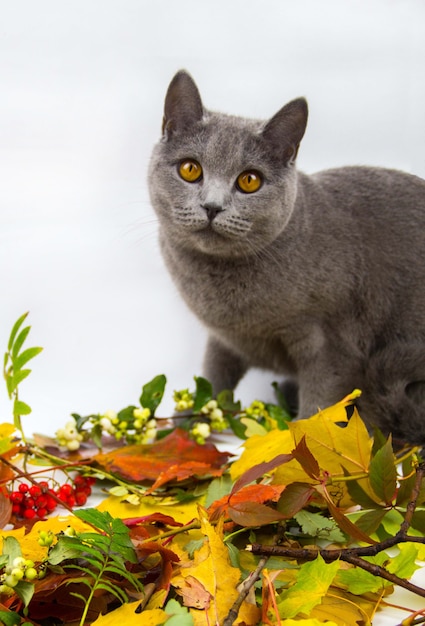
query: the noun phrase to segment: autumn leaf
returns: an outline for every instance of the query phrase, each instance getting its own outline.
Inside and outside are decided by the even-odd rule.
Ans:
[[[136,600],[136,602],[126,603],[122,605],[118,608],[104,615],[99,616],[92,624],[92,626],[117,626],[117,624],[137,624],[139,626],[159,626],[165,623],[169,616],[163,609],[156,609],[139,611],[141,602]]]
[[[226,517],[229,515],[233,519],[231,512],[244,511],[240,506],[249,503],[253,504],[258,503],[262,504],[268,501],[277,501],[284,487],[282,486],[275,486],[260,484],[250,485],[244,487],[235,493],[229,494],[216,501],[209,507],[208,511],[211,521],[216,520],[222,515]],[[248,526],[255,526],[255,523],[249,523]],[[247,524],[241,524],[245,526]]]
[[[300,568],[296,583],[291,587],[281,593],[278,602],[279,614],[283,617],[290,618],[295,617],[300,613],[308,615],[315,606],[321,603],[322,599],[327,592],[339,569],[339,561],[327,564],[319,554],[315,560],[304,564]]]
[[[218,475],[224,471],[224,467],[230,455],[229,453],[219,452],[213,444],[208,443],[200,445],[190,438],[188,433],[181,429],[175,429],[171,434],[152,444],[126,446],[106,454],[97,454],[92,460],[94,464],[117,476],[136,483],[147,481],[154,483],[151,490],[173,480],[184,480],[192,476],[199,477]]]
[[[223,622],[238,595],[237,587],[240,581],[241,571],[231,565],[228,549],[223,541],[223,529],[221,523],[214,527],[209,523],[206,511],[200,507],[199,516],[201,527],[201,531],[208,539],[195,554],[194,559],[181,564],[180,573],[173,577],[171,582],[179,594],[187,593],[188,585],[193,587],[193,578],[201,585],[202,597],[205,601],[205,591],[209,594],[211,600],[208,607],[201,611],[193,610],[194,626],[203,626],[207,623],[214,624]],[[242,605],[236,624],[254,625],[258,622],[259,610],[245,601]],[[189,577],[190,585],[185,581]]]
[[[164,497],[159,501],[155,498],[151,496],[145,496],[138,505],[134,505],[126,502],[115,496],[110,496],[101,502],[97,507],[99,511],[108,511],[114,517],[118,517],[122,519],[142,517],[159,514],[166,516],[171,516],[175,523],[187,524],[198,516],[198,512],[197,503],[202,503],[202,498],[197,500],[184,503],[176,502],[175,498],[169,497]]]

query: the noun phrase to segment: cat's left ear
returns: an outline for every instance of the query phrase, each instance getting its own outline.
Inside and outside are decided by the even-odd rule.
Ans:
[[[170,84],[165,99],[164,114],[162,130],[164,136],[168,138],[177,131],[186,130],[196,122],[202,119],[203,115],[203,106],[197,86],[191,76],[186,71],[182,70],[175,75]]]
[[[266,125],[262,132],[262,134],[266,141],[270,143],[274,153],[282,159],[286,165],[295,161],[300,143],[306,128],[308,116],[308,106],[305,98],[298,98],[288,103],[273,116]]]

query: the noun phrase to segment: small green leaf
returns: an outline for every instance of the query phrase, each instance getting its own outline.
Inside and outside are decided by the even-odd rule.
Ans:
[[[28,377],[32,370],[28,369],[23,369],[21,370],[14,370],[13,377],[13,392],[19,384],[26,378]]]
[[[12,349],[13,344],[16,336],[22,324],[30,312],[26,312],[17,320],[12,328],[12,330],[9,338],[8,347],[8,348],[9,353]]]
[[[31,327],[27,326],[21,331],[20,332],[16,338],[12,346],[11,354],[13,362],[19,353],[30,331]]]
[[[383,508],[376,509],[368,511],[357,518],[355,523],[358,528],[369,536],[376,532],[380,526],[387,513],[387,509]]]
[[[140,403],[142,407],[150,409],[152,415],[154,415],[157,408],[161,401],[163,397],[166,383],[166,377],[163,375],[159,375],[143,386],[142,393],[140,399]]]
[[[268,412],[271,418],[277,422],[277,427],[281,430],[288,430],[288,422],[291,421],[291,417],[289,413],[285,411],[282,407],[271,403],[265,405]]]
[[[229,390],[224,390],[219,392],[216,399],[219,407],[224,411],[229,412],[233,412],[235,413],[241,411],[241,405],[240,401],[234,402],[234,396],[233,391]]]
[[[23,581],[22,580],[14,587],[14,591],[18,596],[24,604],[25,609],[29,605],[34,593],[34,584],[29,582]]]
[[[23,401],[15,399],[13,407],[13,414],[16,415],[26,415],[30,414],[32,410],[30,406]]]
[[[8,611],[0,611],[0,623],[5,625],[3,626],[19,626],[20,623],[21,625],[21,618],[19,614],[14,612]]]
[[[387,504],[391,504],[396,493],[397,481],[397,473],[391,439],[388,439],[384,446],[380,448],[370,462],[369,473],[369,478],[372,489],[381,500]]]
[[[2,554],[8,557],[8,561],[10,566],[11,566],[15,558],[22,556],[22,550],[19,541],[15,537],[11,536],[3,537],[3,550]]]
[[[199,412],[203,406],[207,404],[213,397],[213,392],[211,383],[206,379],[202,377],[194,377],[196,388],[194,396],[194,401],[193,412]]]
[[[13,366],[15,371],[21,370],[22,367],[30,360],[36,356],[41,352],[42,352],[43,348],[39,347],[35,347],[27,349],[15,358]]]
[[[229,474],[223,474],[222,476],[218,477],[211,481],[208,487],[206,495],[205,506],[207,508],[214,502],[218,500],[224,496],[229,494],[232,488],[232,480]]]
[[[238,419],[230,415],[226,415],[226,419],[231,429],[236,436],[241,439],[247,439],[246,431],[247,429],[246,425],[244,424]]]
[[[303,533],[309,537],[320,539],[324,539],[329,542],[345,543],[346,538],[333,519],[325,517],[319,513],[312,513],[306,510],[300,510],[294,517],[301,526]]]

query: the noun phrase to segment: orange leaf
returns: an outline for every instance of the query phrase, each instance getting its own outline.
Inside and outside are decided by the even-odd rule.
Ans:
[[[229,505],[237,509],[240,503],[251,502],[263,503],[269,501],[277,501],[285,487],[281,485],[268,485],[258,484],[244,487],[235,493],[229,494],[212,503],[208,510],[210,520],[217,520],[223,513],[227,518]]]
[[[152,481],[156,487],[173,479],[182,480],[191,476],[219,475],[222,471],[222,466],[226,464],[230,454],[219,452],[213,444],[207,443],[201,446],[192,440],[187,432],[181,429],[175,429],[171,434],[152,444],[127,446],[106,454],[99,454],[93,457],[93,462],[113,474],[134,482]]]

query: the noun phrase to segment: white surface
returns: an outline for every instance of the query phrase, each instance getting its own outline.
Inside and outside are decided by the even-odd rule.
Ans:
[[[420,0],[300,0],[296,3],[288,0],[207,0],[193,4],[164,0],[74,0],[70,3],[59,0],[0,0],[0,292],[0,347],[5,346],[11,325],[20,314],[29,309],[32,331],[27,345],[42,345],[46,349],[33,363],[33,374],[22,386],[22,398],[33,407],[33,414],[25,420],[28,430],[52,434],[73,410],[83,414],[122,407],[137,401],[142,384],[160,372],[168,376],[168,399],[173,389],[192,385],[192,375],[200,373],[205,332],[181,302],[164,269],[156,241],[156,221],[148,202],[146,171],[152,145],[159,137],[164,93],[174,72],[184,66],[193,74],[207,107],[249,116],[269,117],[289,99],[305,94],[310,104],[310,124],[299,154],[299,168],[309,172],[336,165],[365,163],[400,168],[425,177],[424,63],[425,57],[425,4]],[[247,402],[257,396],[269,398],[272,375],[252,373],[240,385],[239,396]],[[1,419],[9,419],[10,405],[4,390],[0,390]],[[172,410],[169,399],[161,412]],[[375,624],[393,623],[377,617]]]

